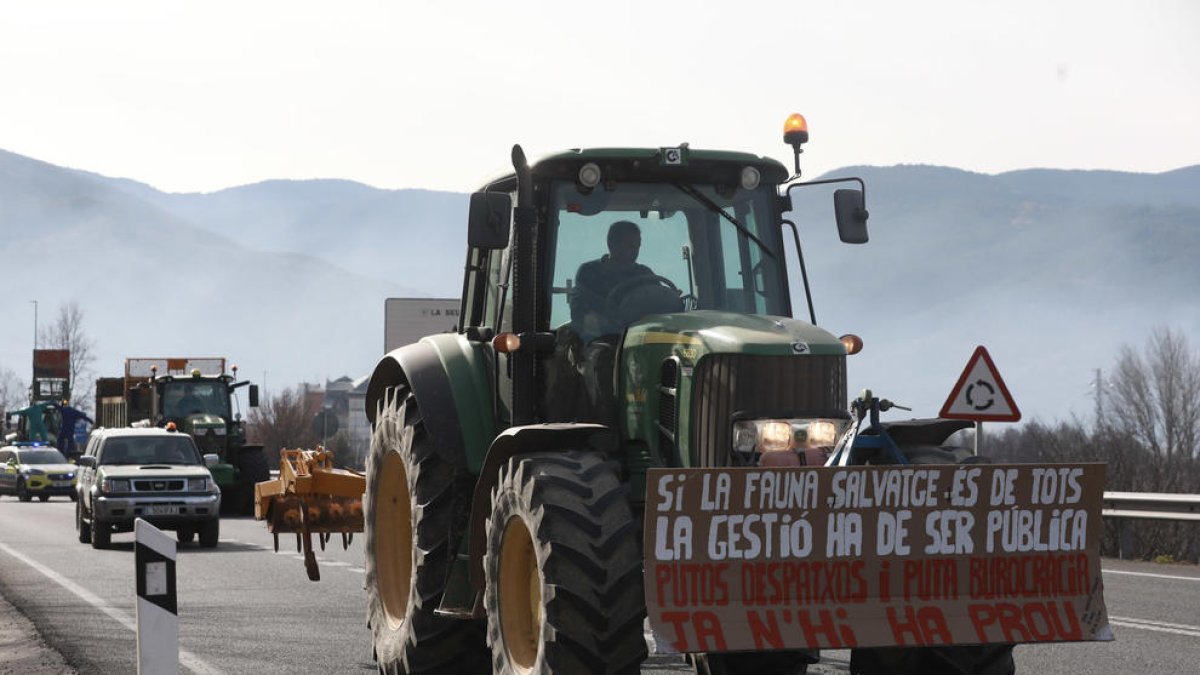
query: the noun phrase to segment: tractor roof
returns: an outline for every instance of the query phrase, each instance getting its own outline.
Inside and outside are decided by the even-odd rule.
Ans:
[[[694,149],[685,144],[675,147],[653,148],[606,148],[574,149],[541,157],[531,162],[531,172],[536,179],[555,178],[574,179],[580,167],[590,162],[599,165],[604,176],[620,180],[703,182],[737,182],[743,167],[752,166],[760,170],[764,183],[781,183],[787,179],[788,173],[784,165],[774,159],[743,152]],[[515,173],[508,173],[484,185],[481,189],[487,191],[510,191],[515,188]],[[678,152],[678,161],[668,163],[665,156],[672,151]]]

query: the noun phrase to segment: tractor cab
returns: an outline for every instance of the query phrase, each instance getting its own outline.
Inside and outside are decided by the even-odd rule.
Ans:
[[[746,153],[691,149],[687,146],[647,149],[612,148],[569,151],[524,166],[523,157],[514,159],[515,172],[489,184],[472,196],[462,332],[479,343],[490,340],[497,357],[498,427],[539,422],[597,422],[646,445],[659,462],[694,466],[714,460],[676,455],[681,439],[701,431],[685,427],[690,412],[677,406],[694,379],[687,377],[708,355],[759,355],[767,358],[730,366],[719,358],[707,359],[712,378],[754,377],[775,374],[834,384],[789,401],[790,412],[845,416],[845,344],[816,325],[810,302],[809,321],[793,318],[787,257],[803,259],[796,229],[783,216],[792,207],[786,186],[795,177],[778,161]],[[836,212],[844,240],[865,239],[865,212],[860,191],[839,190]]]

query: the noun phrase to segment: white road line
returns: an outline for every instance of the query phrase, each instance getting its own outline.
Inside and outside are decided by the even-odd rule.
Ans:
[[[1118,626],[1160,632],[1183,635],[1191,637],[1200,637],[1200,626],[1190,626],[1132,618],[1109,616],[1110,624]]]
[[[120,624],[136,634],[137,626],[135,619],[126,612],[121,610],[64,576],[0,542],[0,550],[25,564],[104,613]],[[222,671],[188,651],[180,650],[179,655],[180,664],[198,675],[222,675]]]
[[[1153,573],[1114,570],[1102,569],[1103,574],[1112,574],[1148,577],[1165,579],[1180,580],[1200,582],[1200,577],[1172,575],[1168,575]]]
[[[361,573],[365,573],[365,569],[360,567],[348,567],[347,570],[353,572]]]
[[[1111,616],[1108,618],[1121,621],[1165,627],[1195,631],[1200,631],[1200,626],[1189,625],[1172,623],[1154,620],[1128,617],[1115,617]]]

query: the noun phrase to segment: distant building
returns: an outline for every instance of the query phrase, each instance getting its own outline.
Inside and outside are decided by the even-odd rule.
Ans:
[[[364,468],[370,444],[371,428],[365,412],[365,399],[370,375],[354,379],[344,376],[326,382],[323,402],[321,407],[332,412],[337,420],[337,429],[345,431],[350,449],[350,457],[339,457],[340,461],[359,469]]]

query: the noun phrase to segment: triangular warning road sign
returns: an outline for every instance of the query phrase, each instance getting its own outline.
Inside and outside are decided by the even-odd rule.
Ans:
[[[1001,421],[1014,422],[1020,420],[1021,414],[1007,389],[986,349],[982,346],[978,346],[942,408],[939,414],[942,418],[982,421]]]

